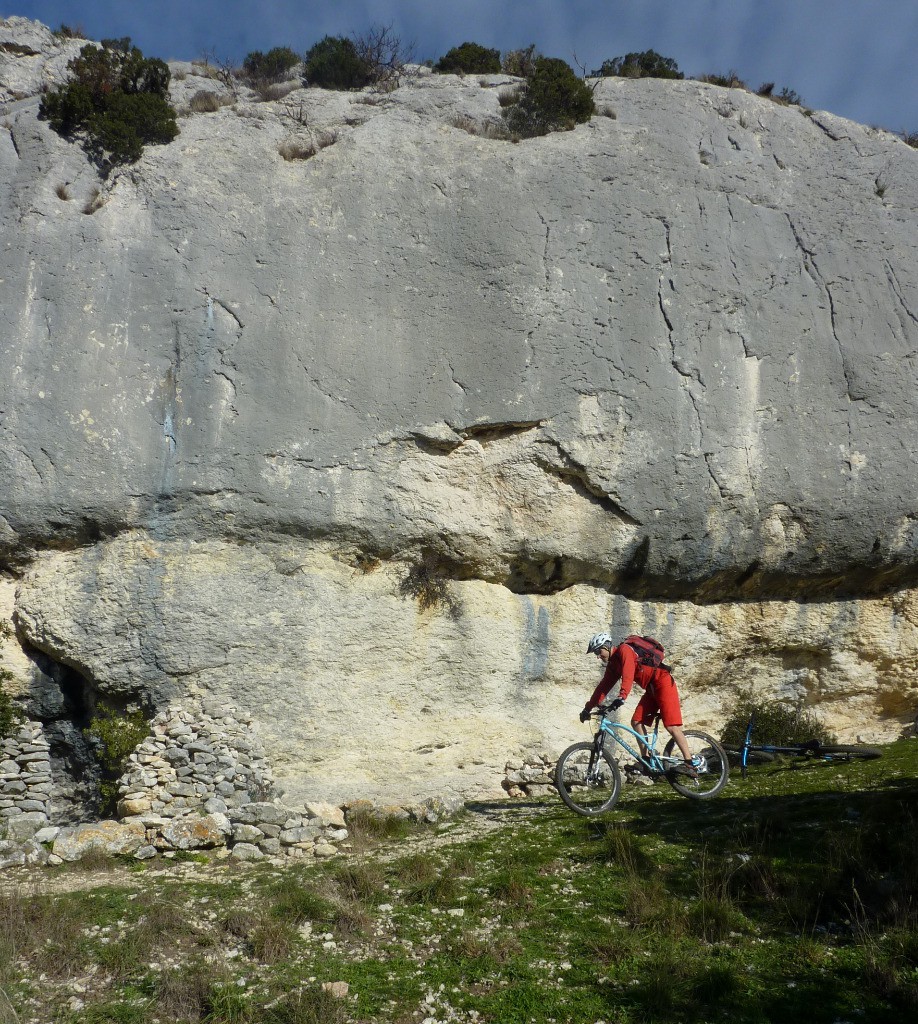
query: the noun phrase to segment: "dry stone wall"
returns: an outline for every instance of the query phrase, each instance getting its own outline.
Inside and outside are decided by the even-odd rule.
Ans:
[[[127,770],[119,782],[118,814],[123,817],[152,814],[167,818],[200,809],[218,813],[272,796],[274,786],[273,778],[253,726],[252,716],[240,713],[233,705],[223,706],[218,701],[197,699],[161,711],[151,722],[152,734],[129,756]]]
[[[25,722],[13,736],[0,744],[0,868],[75,862],[94,852],[143,860],[182,851],[212,851],[239,861],[333,857],[349,837],[348,820],[367,816],[398,817],[431,822],[458,811],[461,801],[433,800],[407,805],[382,805],[363,799],[343,805],[311,801],[297,808],[285,805],[274,793],[272,772],[263,752],[252,716],[207,697],[190,699],[164,709],[151,721],[151,733],[128,758],[128,767],[119,784],[118,820],[91,821],[72,826],[49,825],[51,784],[49,746],[39,723]]]
[[[49,745],[40,722],[25,721],[19,724],[10,737],[0,740],[0,839],[29,839],[38,831],[48,825],[52,808],[52,783]]]

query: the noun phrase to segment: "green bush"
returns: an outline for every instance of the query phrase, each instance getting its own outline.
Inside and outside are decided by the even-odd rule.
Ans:
[[[101,813],[114,814],[118,797],[117,780],[123,773],[128,757],[147,736],[149,732],[148,723],[142,712],[120,712],[100,704],[89,725],[83,732],[89,743],[100,772]]]
[[[563,59],[539,57],[517,103],[505,108],[504,115],[511,132],[524,138],[544,135],[554,131],[572,129],[576,124],[588,121],[595,110],[592,92]]]
[[[282,80],[300,61],[299,57],[290,47],[274,47],[266,53],[259,51],[250,52],[245,58],[242,65],[243,73],[249,81],[269,83]]]
[[[911,132],[907,131],[903,131],[902,134],[903,141],[912,148],[918,148],[918,131]]]
[[[604,61],[600,68],[591,73],[596,77],[609,77],[683,79],[684,75],[679,70],[675,60],[661,55],[652,49],[641,52],[633,52]]]
[[[305,56],[303,76],[305,84],[334,90],[353,90],[362,88],[374,81],[373,70],[368,61],[361,57],[353,41],[344,37],[327,36],[312,47]]]
[[[69,78],[64,85],[48,93],[41,101],[39,116],[48,120],[51,128],[66,138],[82,132],[86,151],[102,170],[137,160],[148,143],[168,144],[178,133],[174,111],[167,101],[170,74],[168,66],[159,59],[146,59],[137,47],[121,48],[129,39],[112,41],[109,47],[85,46],[68,66]]]
[[[433,68],[438,73],[457,73],[478,74],[499,73],[501,69],[501,60],[500,51],[496,49],[490,49],[473,42],[467,41],[449,50]]]
[[[732,745],[743,744],[749,718],[755,713],[755,722],[752,740],[753,744],[786,745],[804,742],[811,739],[816,739],[823,743],[834,743],[834,737],[811,711],[807,710],[801,703],[794,703],[754,695],[750,689],[742,689],[737,691],[728,709],[728,717],[721,732],[722,741]]]

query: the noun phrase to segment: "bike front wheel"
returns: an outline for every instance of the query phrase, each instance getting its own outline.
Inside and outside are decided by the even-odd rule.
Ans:
[[[866,760],[879,759],[883,752],[875,748],[843,745],[822,745],[814,751],[812,756],[819,759],[833,761],[849,761],[855,759]]]
[[[675,767],[667,771],[665,777],[674,790],[684,796],[693,799],[707,799],[715,796],[724,788],[729,776],[729,768],[727,755],[723,748],[714,738],[703,732],[697,730],[685,729],[684,733],[693,761],[697,768],[697,776],[693,777],[680,771]],[[664,758],[677,757],[681,759],[682,755],[675,739],[671,739],[664,749]]]
[[[572,811],[585,816],[595,816],[611,810],[619,799],[621,788],[621,775],[617,764],[605,750],[595,751],[595,742],[581,742],[572,745],[563,752],[556,765],[554,781],[561,799]]]

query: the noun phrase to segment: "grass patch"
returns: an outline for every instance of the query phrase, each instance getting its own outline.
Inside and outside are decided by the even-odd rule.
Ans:
[[[532,1024],[550,1021],[665,1022],[889,1022],[911,1019],[918,1004],[918,823],[918,740],[886,746],[881,761],[838,765],[784,763],[757,767],[706,805],[684,800],[666,787],[629,787],[608,819],[586,821],[549,800],[536,806],[497,802],[471,808],[455,835],[475,824],[477,814],[500,819],[494,830],[444,846],[448,835],[401,824],[394,840],[380,820],[371,825],[374,851],[353,859],[278,868],[260,863],[241,873],[217,864],[184,878],[151,872],[96,889],[44,896],[8,891],[0,902],[0,987],[20,1001],[35,999],[24,1017],[59,1022],[294,1024],[304,1021],[410,1022],[425,1019]],[[84,1008],[72,1014],[66,1007],[74,980],[87,984]],[[344,999],[322,988],[323,981],[348,984]]]

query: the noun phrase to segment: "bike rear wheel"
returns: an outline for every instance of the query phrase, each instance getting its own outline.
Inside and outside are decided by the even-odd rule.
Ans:
[[[581,742],[572,745],[563,752],[557,763],[555,771],[555,785],[562,800],[573,812],[586,816],[595,816],[611,810],[619,798],[621,790],[621,775],[617,764],[605,749],[600,753],[595,752],[595,742]]]
[[[691,799],[707,799],[715,796],[722,790],[729,777],[729,768],[727,754],[721,745],[713,738],[707,734],[698,730],[685,729],[684,733],[693,761],[697,761],[698,772],[696,778],[679,772],[676,768],[667,771],[665,777],[674,790],[682,795]],[[675,740],[671,739],[664,749],[664,757],[683,757]]]
[[[822,745],[812,753],[815,758],[834,761],[849,761],[855,759],[866,760],[879,759],[883,752],[875,748],[843,745]]]

